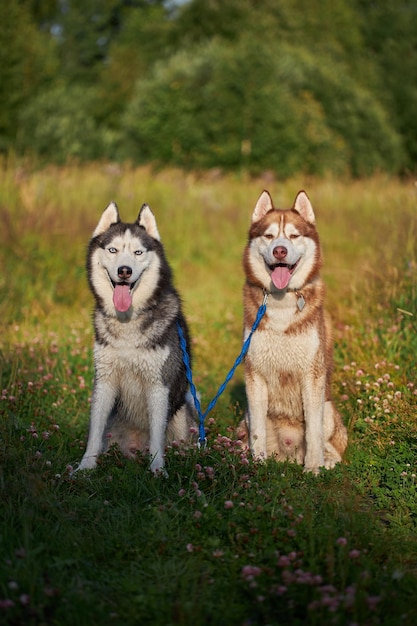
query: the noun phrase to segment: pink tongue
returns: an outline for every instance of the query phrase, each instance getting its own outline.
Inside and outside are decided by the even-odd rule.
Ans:
[[[132,303],[132,300],[129,287],[128,285],[116,285],[114,289],[113,296],[113,302],[117,311],[122,312],[126,312],[130,307]]]
[[[291,278],[291,274],[287,266],[281,266],[275,268],[272,273],[271,276],[274,286],[278,289],[282,289],[286,288]]]

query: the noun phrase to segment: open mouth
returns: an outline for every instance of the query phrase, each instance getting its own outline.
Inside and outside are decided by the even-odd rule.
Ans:
[[[298,264],[299,260],[294,264],[280,263],[268,266],[271,271],[271,278],[274,285],[277,289],[281,290],[287,288],[292,275],[296,268]]]
[[[135,281],[128,283],[124,281],[118,282],[113,281],[109,275],[110,281],[113,287],[113,302],[116,310],[120,312],[124,312],[128,311],[132,304],[132,292],[137,282]]]

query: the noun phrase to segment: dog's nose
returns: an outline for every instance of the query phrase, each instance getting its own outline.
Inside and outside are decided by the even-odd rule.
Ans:
[[[274,257],[278,259],[284,259],[286,256],[288,252],[287,248],[283,246],[278,246],[274,248],[273,253]]]
[[[131,268],[127,266],[120,266],[118,269],[118,274],[119,278],[124,279],[125,279],[129,278],[132,274],[132,268]]]

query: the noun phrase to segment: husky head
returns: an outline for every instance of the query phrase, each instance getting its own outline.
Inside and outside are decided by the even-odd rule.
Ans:
[[[304,191],[300,191],[296,197],[293,207],[288,210],[275,209],[270,194],[265,190],[259,198],[253,212],[248,244],[245,249],[244,260],[244,266],[249,281],[271,292],[284,292],[288,289],[300,289],[317,275],[322,263],[319,240],[315,224],[315,218],[312,206],[308,197]]]
[[[117,205],[112,201],[104,211],[90,241],[87,260],[87,269],[90,286],[97,301],[107,314],[123,319],[130,318],[133,310],[138,308],[148,300],[158,285],[162,272],[169,273],[169,266],[162,262],[164,258],[163,251],[155,218],[149,206],[144,203],[135,223],[130,224],[120,221]]]

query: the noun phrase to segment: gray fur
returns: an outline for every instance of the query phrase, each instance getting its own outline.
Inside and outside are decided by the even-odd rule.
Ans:
[[[94,232],[88,248],[87,261],[88,282],[95,299],[94,324],[95,335],[94,356],[95,373],[91,409],[89,440],[79,470],[95,468],[99,455],[107,450],[110,444],[117,443],[125,455],[132,457],[139,451],[149,451],[151,458],[151,470],[156,473],[164,469],[164,446],[173,441],[189,440],[194,423],[194,412],[189,398],[187,381],[178,334],[177,323],[181,326],[190,348],[188,328],[182,310],[180,298],[173,285],[172,274],[161,243],[155,218],[148,205],[143,205],[135,223],[129,224],[121,222],[116,204],[111,203],[104,212]]]

